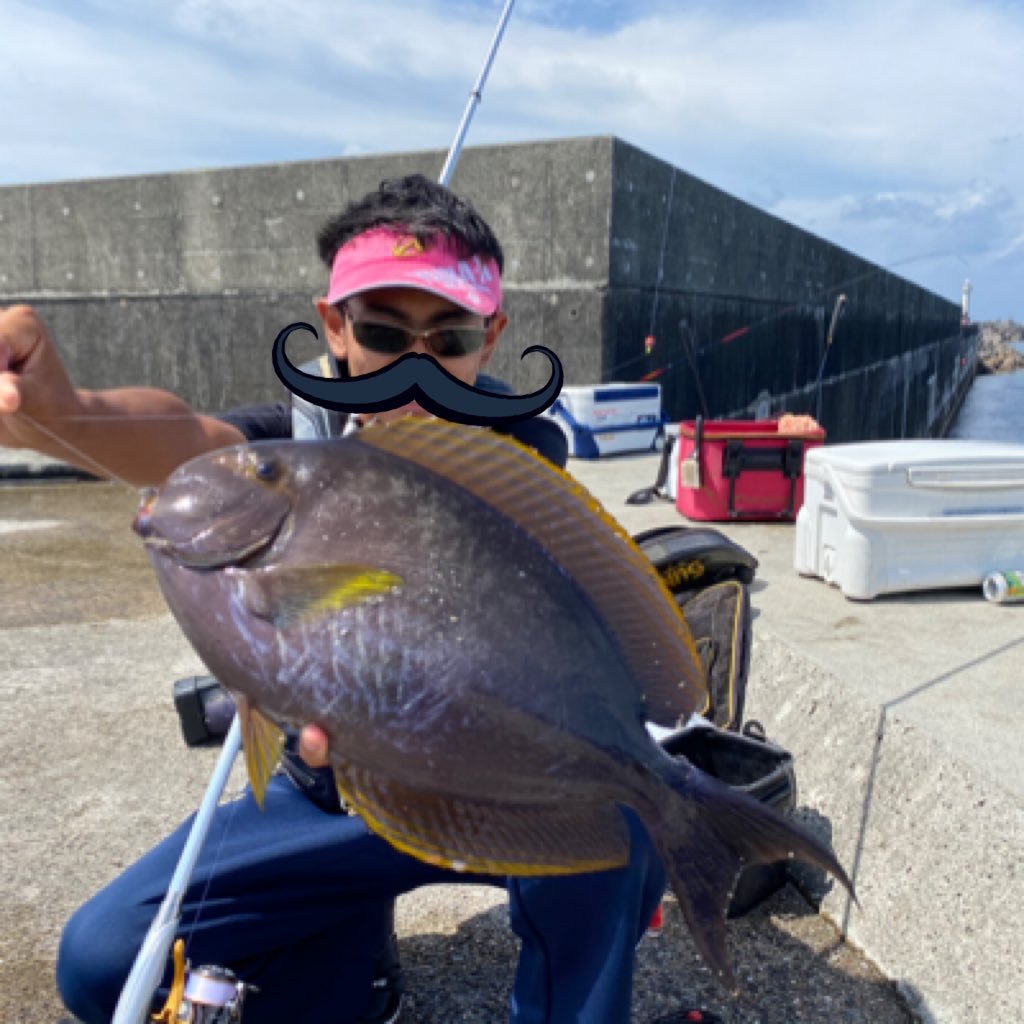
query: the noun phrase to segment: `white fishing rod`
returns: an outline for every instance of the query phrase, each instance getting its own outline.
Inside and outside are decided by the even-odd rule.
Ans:
[[[439,183],[447,186],[461,151],[464,139],[476,108],[482,98],[482,93],[495,56],[500,44],[515,0],[506,0],[493,38],[484,63],[475,85],[471,91],[467,105],[439,177]]]
[[[230,728],[163,901],[148,931],[120,995],[111,1024],[146,1024],[155,992],[164,974],[180,922],[182,904],[212,822],[214,813],[226,787],[235,760],[241,748],[241,727],[237,714]],[[438,180],[441,185],[448,185],[458,159],[475,110],[482,98],[482,92],[501,41],[515,1],[506,0],[482,69],[473,88]],[[222,985],[207,986],[239,999],[244,993],[244,986]]]

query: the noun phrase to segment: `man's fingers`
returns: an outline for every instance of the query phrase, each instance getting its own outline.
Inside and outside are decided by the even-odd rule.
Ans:
[[[46,334],[43,324],[33,309],[27,306],[15,306],[4,309],[0,308],[0,364],[0,370],[8,370],[16,366],[21,367],[31,356],[39,351]]]
[[[0,415],[9,415],[17,412],[20,405],[20,394],[14,374],[0,372]]]
[[[44,335],[44,328],[35,313],[29,307],[15,306],[0,310],[0,415],[10,415],[18,411],[22,403],[22,385],[24,374],[41,357]]]
[[[9,372],[13,362],[12,348],[9,342],[0,337],[0,415],[10,414],[16,411],[19,403],[19,397],[13,374]]]
[[[308,725],[301,732],[299,742],[299,755],[310,767],[317,768],[326,766],[328,762],[328,738],[322,729],[315,725]]]

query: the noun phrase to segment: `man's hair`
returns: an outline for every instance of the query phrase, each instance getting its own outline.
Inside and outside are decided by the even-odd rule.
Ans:
[[[494,259],[500,271],[503,267],[503,252],[495,235],[469,201],[460,198],[447,188],[418,173],[400,178],[383,181],[377,190],[352,203],[341,213],[327,222],[318,234],[319,255],[327,267],[331,269],[337,251],[354,237],[374,228],[392,227],[426,244],[442,236],[454,242],[459,255],[466,258],[476,255]]]

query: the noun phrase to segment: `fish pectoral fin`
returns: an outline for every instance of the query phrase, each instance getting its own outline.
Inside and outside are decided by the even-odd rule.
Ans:
[[[619,868],[629,861],[629,838],[625,822],[615,805],[527,805],[501,801],[500,797],[487,800],[425,792],[348,764],[335,769],[341,799],[360,815],[368,827],[398,849],[428,863],[449,869],[485,874],[526,876],[570,874]]]
[[[255,616],[262,618],[283,629],[301,619],[315,619],[337,610],[385,595],[401,585],[401,577],[387,570],[372,566],[348,564],[323,564],[307,566],[269,566],[245,573],[242,585],[246,608]]]
[[[240,696],[237,701],[237,712],[240,722],[245,759],[249,782],[255,798],[261,810],[264,806],[265,794],[270,779],[280,759],[286,740],[284,731],[245,698]]]

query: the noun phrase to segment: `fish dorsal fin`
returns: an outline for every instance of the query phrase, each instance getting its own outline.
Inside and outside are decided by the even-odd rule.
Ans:
[[[430,470],[465,489],[513,521],[548,552],[587,595],[616,642],[646,699],[649,719],[671,727],[707,705],[706,677],[689,628],[662,578],[626,532],[577,481],[519,442],[490,430],[462,426],[438,419],[405,417],[390,424],[368,427],[359,433],[359,440]]]

